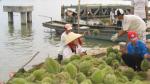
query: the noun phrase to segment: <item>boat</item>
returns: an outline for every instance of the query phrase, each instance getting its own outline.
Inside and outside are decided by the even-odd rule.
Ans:
[[[80,24],[80,28],[79,29],[81,33],[85,32],[89,30],[94,30],[95,29],[102,30],[106,32],[106,30],[110,30],[108,31],[113,30],[111,31],[115,30],[119,30],[122,28],[115,26],[108,26],[101,24],[96,24],[92,25],[86,24]],[[53,20],[55,21],[50,21],[42,23],[44,27],[51,28],[51,29],[55,29],[57,34],[61,34],[64,30],[64,25],[68,23],[64,21],[59,21]],[[78,32],[78,25],[79,24],[75,23],[71,25],[73,26],[73,30],[74,32]]]
[[[103,40],[111,41],[110,39],[112,35],[118,32],[121,28],[116,26],[112,26],[100,25],[90,25],[80,24],[81,28],[80,26],[80,33],[83,34],[86,39],[90,39]],[[64,30],[64,25],[68,23],[67,22],[61,21],[51,21],[43,23],[43,26],[49,28],[54,29],[56,30],[56,34],[58,35],[62,35],[61,34]],[[116,40],[116,42],[127,41],[127,35],[125,35],[120,37]],[[78,32],[77,24],[73,24],[73,32],[79,33]],[[148,39],[150,39],[150,34],[147,34],[146,37]],[[150,31],[150,29],[147,29],[147,31]]]

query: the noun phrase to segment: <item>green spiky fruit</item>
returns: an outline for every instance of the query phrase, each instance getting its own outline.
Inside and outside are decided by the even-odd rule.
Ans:
[[[118,53],[120,51],[117,49],[113,49],[114,54],[115,53]]]
[[[44,65],[45,65],[45,69],[50,73],[56,73],[60,72],[60,65],[57,61],[50,58],[47,58]]]
[[[118,82],[124,83],[128,82],[128,78],[127,77],[123,75],[121,71],[117,69],[118,70],[114,70],[116,71],[114,72],[117,78]]]
[[[108,47],[110,48],[107,48],[107,53],[112,52],[113,52],[113,48],[112,47]]]
[[[111,57],[107,57],[105,60],[108,65],[111,65],[113,58]]]
[[[63,59],[61,63],[63,64],[61,65],[65,65],[69,63],[70,61],[70,59]]]
[[[134,79],[133,84],[143,84],[143,82],[139,80],[135,80]]]
[[[79,83],[75,80],[70,79],[68,80],[67,81],[65,84],[77,84]]]
[[[34,78],[35,76],[35,80],[41,80],[43,76],[44,72],[45,74],[45,69],[38,69],[40,70],[35,70],[33,73]]]
[[[25,79],[21,78],[14,78],[11,82],[11,84],[27,84],[27,81]]]
[[[79,55],[73,55],[72,57],[71,55],[70,61],[77,60],[78,60],[82,57]]]
[[[111,52],[106,56],[111,57],[114,59],[116,59],[117,55],[115,54],[117,53]]]
[[[75,79],[73,78],[75,78],[77,74],[77,70],[76,66],[71,63],[69,63],[68,65],[67,63],[65,70],[70,74],[71,78]]]
[[[117,83],[117,79],[115,75],[113,74],[107,74],[104,79],[104,84],[116,84]]]
[[[150,62],[146,59],[144,59],[141,64],[141,68],[143,71],[147,71],[150,67]]]
[[[56,73],[55,78],[57,78],[61,80],[69,80],[70,78],[70,74],[67,72],[62,72],[57,74]]]
[[[140,78],[139,80],[146,80],[148,75],[147,74],[146,72],[141,71],[136,74],[141,77]]]
[[[120,64],[118,60],[113,60],[111,64],[112,64],[112,65],[115,69],[119,67]]]
[[[78,69],[79,67],[80,60],[76,59],[70,62],[70,63],[74,64]]]
[[[42,79],[42,84],[52,84],[52,79],[50,77],[46,77]]]
[[[26,80],[31,82],[35,80],[36,78],[33,74],[29,74],[31,75],[27,77]]]
[[[93,57],[89,55],[86,55],[82,57],[81,61],[88,60],[94,59],[93,58]]]
[[[92,82],[95,84],[103,83],[103,80],[105,76],[105,74],[102,70],[98,70],[94,72],[91,77]]]
[[[92,84],[91,80],[90,79],[86,79],[82,81],[81,84]]]
[[[99,70],[99,68],[94,67],[90,69],[89,68],[88,75],[89,76],[90,76],[97,70]]]
[[[92,67],[92,63],[89,61],[84,61],[80,63],[79,67],[79,71],[85,74],[86,76],[88,73],[89,69],[93,68]]]
[[[108,65],[106,65],[105,68],[102,69],[103,73],[107,74],[110,73],[114,73],[114,70]]]
[[[87,78],[86,77],[82,72],[81,73],[80,71],[77,75],[77,81],[80,83]]]
[[[124,75],[130,80],[134,79],[133,78],[136,74],[134,70],[131,68],[126,69],[128,70],[123,71],[123,75]]]

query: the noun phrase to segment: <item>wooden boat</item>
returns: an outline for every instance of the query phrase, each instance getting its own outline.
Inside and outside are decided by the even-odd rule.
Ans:
[[[95,25],[92,25],[80,24],[80,32],[84,32],[88,30],[98,29],[103,30],[110,30],[110,28],[113,32],[113,30],[117,30],[121,28],[120,27],[112,26],[107,26],[99,24]],[[51,21],[43,23],[43,26],[48,28],[55,29],[58,34],[62,33],[64,30],[64,25],[68,23],[67,22],[61,21]],[[72,24],[73,26],[73,31],[76,32],[78,31],[78,26],[77,28],[78,24]]]
[[[112,35],[118,32],[121,28],[119,27],[113,26],[97,25],[90,25],[80,24],[81,28],[80,29],[80,33],[82,33],[86,39],[90,39],[103,40],[111,41],[110,39]],[[57,30],[56,31],[56,34],[61,35],[61,34],[64,30],[64,25],[68,23],[67,22],[59,21],[51,21],[43,23],[43,26],[53,29]],[[120,37],[116,40],[118,41],[116,42],[127,41],[127,35],[125,35]],[[73,32],[78,32],[77,25],[78,24],[73,24]],[[150,39],[150,34],[149,34],[145,37],[148,39]],[[82,28],[82,26],[85,26],[90,28]]]

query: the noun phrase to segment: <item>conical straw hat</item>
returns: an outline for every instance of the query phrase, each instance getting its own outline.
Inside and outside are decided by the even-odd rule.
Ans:
[[[77,34],[73,32],[71,32],[64,38],[66,39],[65,42],[66,45],[78,38],[82,36],[81,34]]]

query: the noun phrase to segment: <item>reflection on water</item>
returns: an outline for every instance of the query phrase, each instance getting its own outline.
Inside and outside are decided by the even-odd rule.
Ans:
[[[9,31],[10,36],[13,36],[14,30],[14,24],[10,24],[12,23],[8,24],[9,28],[8,33]]]
[[[21,27],[21,36],[22,38],[29,37],[32,35],[32,23],[27,23],[29,24],[22,24]],[[9,30],[8,31],[11,37],[12,35],[13,37],[14,31],[14,24],[10,23],[8,24]]]
[[[23,38],[28,37],[32,35],[32,25],[33,24],[29,23],[25,25],[21,25],[21,37]]]

